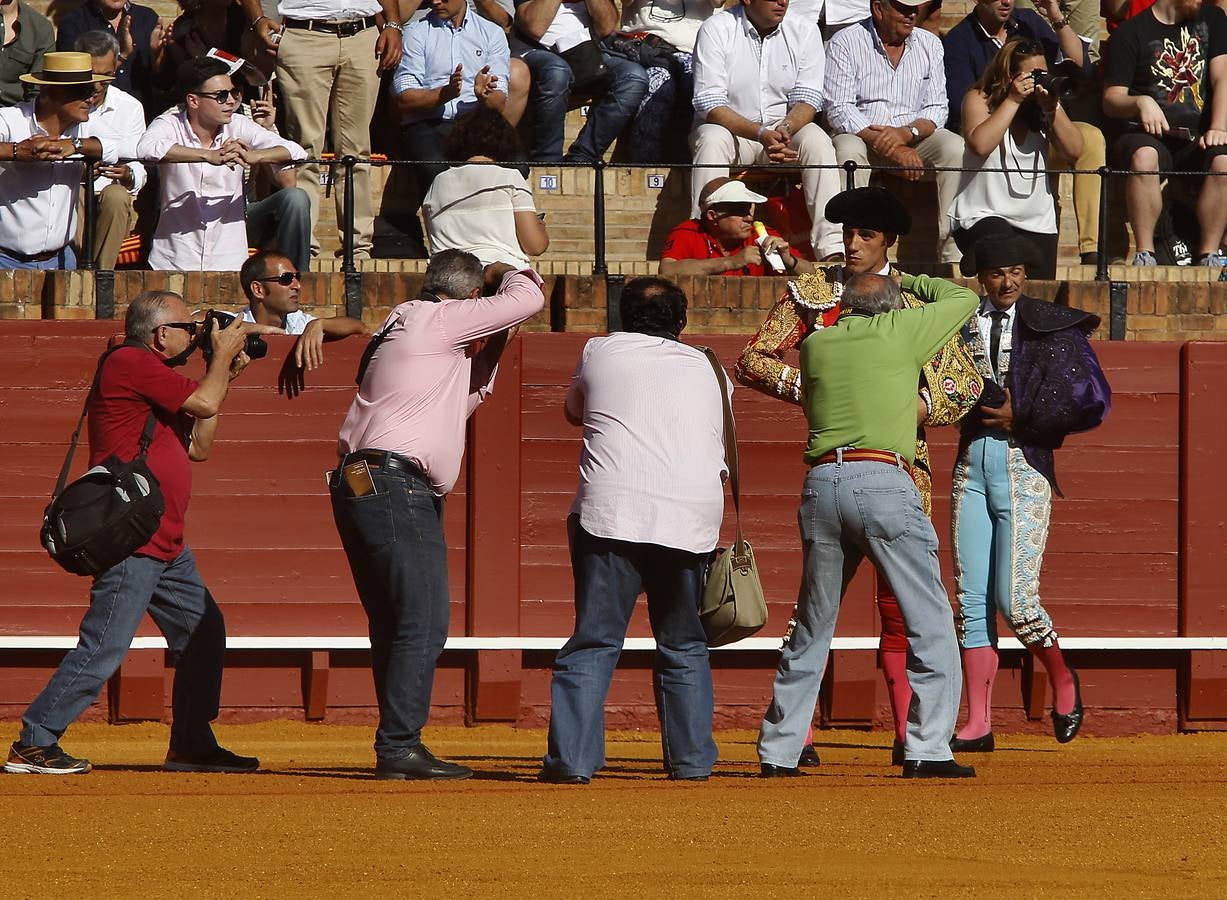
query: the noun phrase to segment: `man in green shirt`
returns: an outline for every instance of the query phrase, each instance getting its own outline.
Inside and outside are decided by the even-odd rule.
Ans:
[[[843,592],[863,558],[868,557],[893,587],[907,625],[910,646],[908,672],[913,691],[904,750],[903,777],[974,777],[974,769],[955,764],[948,746],[958,712],[961,672],[950,601],[940,579],[937,538],[909,472],[915,451],[916,390],[921,368],[961,327],[979,304],[973,291],[928,276],[903,276],[902,285],[926,302],[926,306],[902,310],[899,285],[886,275],[860,274],[846,282],[837,324],[810,335],[800,346],[803,403],[810,428],[805,459],[812,467],[803,486],[800,518],[803,549],[803,577],[795,625],[780,657],[772,700],[761,726],[758,749],[764,775],[799,774],[797,764],[817,697]]]

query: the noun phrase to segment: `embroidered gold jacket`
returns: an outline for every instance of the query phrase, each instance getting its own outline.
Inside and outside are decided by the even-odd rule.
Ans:
[[[799,368],[785,363],[784,358],[810,330],[817,330],[834,323],[839,311],[839,296],[842,291],[842,267],[820,268],[789,283],[789,289],[773,307],[767,318],[746,346],[734,369],[735,375],[742,384],[799,405],[801,401],[801,374]],[[919,387],[929,409],[923,425],[942,426],[956,423],[972,409],[983,387],[983,382],[961,337],[956,335],[923,368]],[[931,513],[931,466],[923,426],[917,428],[917,445],[913,477],[920,491],[926,515]],[[902,295],[905,307],[919,307],[923,302],[911,292],[904,291]],[[889,274],[897,277],[900,273],[893,265]]]

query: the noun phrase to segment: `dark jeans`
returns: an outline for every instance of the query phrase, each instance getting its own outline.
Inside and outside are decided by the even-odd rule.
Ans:
[[[603,51],[603,59],[610,71],[609,90],[592,100],[587,121],[565,156],[566,160],[593,162],[602,157],[637,111],[648,85],[647,76],[641,65]],[[541,48],[533,48],[525,52],[522,58],[531,71],[532,80],[529,102],[532,119],[533,145],[530,160],[539,164],[563,160],[564,121],[570,99],[573,76],[570,66],[557,53]]]
[[[209,722],[217,717],[226,637],[223,616],[200,577],[192,552],[187,547],[171,563],[142,556],[132,556],[100,575],[93,583],[89,608],[81,622],[78,645],[66,655],[49,682],[24,714],[20,743],[46,747],[58,742],[71,723],[96,699],[105,683],[117,671],[147,610],[164,635],[177,663],[172,696],[173,721],[169,748],[182,755],[206,754],[217,747]]]
[[[310,260],[310,245],[312,233],[310,199],[305,191],[296,187],[280,189],[261,200],[248,204],[246,214],[249,244],[264,250],[276,252],[290,259],[300,273],[308,271]]]
[[[1048,234],[1031,232],[1016,227],[1003,218],[997,217],[988,217],[977,222],[971,228],[952,231],[951,235],[960,250],[966,256],[970,250],[978,241],[1004,237],[1016,236],[1025,238],[1033,244],[1037,253],[1037,263],[1027,267],[1027,277],[1038,280],[1055,280],[1058,251],[1058,234]],[[975,272],[965,271],[966,277],[971,277]]]
[[[402,129],[402,141],[407,160],[447,160],[447,141],[454,124],[454,120],[415,121]],[[434,179],[449,167],[438,163],[437,165],[421,165],[411,167],[416,179],[419,200],[425,197]]]
[[[708,775],[718,756],[712,734],[713,690],[708,651],[697,610],[709,554],[696,554],[652,544],[626,542],[593,536],[583,529],[576,514],[567,520],[575,588],[576,622],[574,633],[556,657],[551,689],[552,705],[545,767],[561,773],[589,776],[604,766],[604,704],[638,594],[646,591],[650,623],[657,643],[653,680],[666,771],[677,778]]]
[[[447,639],[449,607],[446,549],[442,526],[443,499],[434,496],[426,479],[395,470],[371,466],[376,493],[354,498],[335,472],[330,485],[333,515],[368,622],[372,653],[372,668],[380,718],[374,746],[378,759],[395,759],[421,745],[421,731],[428,718],[436,663]]]

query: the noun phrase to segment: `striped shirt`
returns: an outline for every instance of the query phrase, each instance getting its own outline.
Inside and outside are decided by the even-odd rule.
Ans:
[[[897,67],[891,64],[870,18],[843,30],[833,36],[827,48],[829,60],[825,75],[826,113],[832,133],[857,134],[870,125],[906,126],[918,119],[927,119],[939,128],[945,124],[948,114],[943,49],[940,39],[924,29],[914,29],[904,42],[904,51]]]
[[[675,340],[638,333],[618,332],[587,341],[566,397],[566,409],[571,419],[583,422],[583,443],[579,466],[579,484],[571,510],[588,533],[603,538],[656,545],[705,554],[716,546],[723,517],[725,464],[722,397],[716,376],[705,354]]]
[[[725,106],[759,125],[772,125],[783,119],[791,106],[803,102],[821,111],[825,61],[821,37],[814,23],[787,15],[775,30],[762,37],[746,16],[742,5],[716,12],[701,26],[696,43],[694,61],[694,105],[697,122],[703,122],[712,110]]]

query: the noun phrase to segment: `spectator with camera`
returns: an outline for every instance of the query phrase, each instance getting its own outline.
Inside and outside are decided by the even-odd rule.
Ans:
[[[840,191],[840,174],[835,168],[835,152],[830,139],[813,120],[823,105],[825,58],[820,37],[813,22],[786,16],[789,0],[744,0],[741,5],[714,13],[699,29],[695,52],[695,128],[690,137],[696,167],[691,174],[692,217],[701,216],[700,194],[711,179],[728,176],[731,164],[826,165],[831,169],[805,168],[801,174],[803,192],[812,222],[811,243],[817,259],[836,258],[842,251],[841,229],[822,218],[827,201]]]
[[[669,277],[688,275],[760,276],[765,275],[788,275],[813,271],[814,265],[800,256],[776,230],[765,227],[765,236],[756,235],[754,215],[755,204],[767,202],[767,198],[751,191],[740,181],[725,177],[712,180],[704,189],[700,199],[701,216],[681,223],[669,232],[663,247],[659,268],[660,274]],[[776,271],[773,259],[780,264]]]
[[[579,3],[556,0],[517,0],[513,27],[523,46],[518,53],[531,71],[532,83],[530,93],[533,141],[529,156],[536,164],[560,161],[590,163],[600,160],[637,111],[647,88],[647,75],[641,65],[603,50],[599,42],[616,30],[619,13],[611,0],[583,0]],[[563,153],[565,115],[573,98],[591,98],[587,120],[573,144]]]
[[[115,37],[119,46],[116,86],[139,100],[150,115],[157,112],[157,93],[155,73],[160,69],[170,35],[154,9],[125,0],[87,0],[84,4],[58,21],[56,45],[57,50],[71,50],[81,35],[87,32],[103,30]]]
[[[135,200],[148,180],[144,165],[134,161],[98,167],[93,187],[96,200],[93,248],[82,248],[93,255],[96,268],[104,270],[114,269],[122,244],[136,222]],[[139,101],[106,80],[94,84],[91,118],[104,124],[120,138],[119,159],[133,159],[136,155],[136,143],[146,126],[144,110]],[[89,53],[93,74],[112,78],[118,66],[119,46],[115,36],[100,30],[82,34],[74,44],[74,51]]]
[[[536,211],[530,186],[524,176],[516,169],[491,163],[509,163],[521,157],[516,130],[498,112],[479,108],[458,117],[449,137],[447,153],[453,159],[467,158],[469,164],[453,167],[436,178],[422,204],[432,254],[447,249],[465,250],[477,256],[484,265],[500,262],[522,268],[529,267],[529,257],[542,255],[549,247],[549,237],[543,221]]]
[[[47,685],[24,712],[20,736],[12,747],[4,770],[12,773],[83,774],[91,770],[90,761],[69,756],[58,744],[66,730],[93,702],[120,665],[147,611],[162,632],[176,661],[169,749],[164,764],[165,770],[193,772],[249,772],[258,768],[258,760],[219,747],[209,724],[218,714],[226,636],[223,616],[200,575],[193,553],[184,538],[184,519],[191,492],[191,462],[203,462],[209,456],[230,382],[246,368],[247,328],[237,318],[226,328],[212,328],[208,336],[212,352],[203,380],[198,382],[173,371],[195,351],[201,323],[193,320],[180,294],[148,290],[133,299],[125,316],[125,342],[104,357],[87,409],[91,467],[113,456],[126,461],[136,458],[141,446],[147,446],[146,461],[160,487],[165,506],[158,529],[147,544],[94,579],[77,646],[66,654]]]
[[[1227,174],[1227,18],[1221,9],[1191,0],[1158,0],[1149,9],[1121,24],[1109,42],[1105,70],[1104,112],[1124,126],[1113,146],[1114,165],[1132,171],[1126,182],[1127,212],[1135,243],[1134,266],[1156,266],[1155,228],[1163,209],[1160,172],[1188,170]],[[1196,206],[1200,235],[1196,264],[1221,268],[1227,261],[1220,247],[1227,227],[1227,178],[1205,177]]]
[[[148,261],[153,268],[191,271],[210,270],[237,270],[247,258],[250,240],[263,249],[275,249],[304,268],[309,258],[310,223],[309,199],[299,187],[282,187],[261,201],[246,203],[244,175],[252,166],[264,163],[279,165],[306,158],[303,148],[237,112],[240,94],[231,77],[231,66],[218,58],[204,57],[186,61],[178,73],[175,90],[180,104],[153,120],[139,142],[137,152],[141,159],[181,163],[163,167],[159,183],[161,212]]]
[[[395,70],[402,54],[401,19],[397,0],[357,0],[344,4],[315,0],[278,0],[279,23],[264,13],[260,0],[241,0],[261,48],[276,57],[276,75],[284,108],[285,135],[306,149],[308,157],[319,158],[329,146],[337,157],[369,158],[371,152],[370,129],[383,73]],[[361,164],[353,169],[354,253],[356,259],[370,258],[374,228],[373,199],[369,165]],[[320,169],[314,162],[296,169],[297,187],[306,192],[310,205],[311,254],[318,255],[320,246],[313,233],[319,212]],[[337,178],[333,190],[337,230],[344,233],[345,180]]]
[[[966,148],[958,190],[949,211],[952,234],[964,254],[976,243],[991,235],[1013,235],[1027,238],[1038,250],[1038,260],[1031,269],[1034,278],[1055,279],[1058,244],[1058,220],[1048,172],[1050,144],[1071,159],[1081,154],[1082,134],[1068,117],[1056,93],[1045,87],[1036,73],[1043,72],[1046,62],[1041,43],[1025,39],[1010,39],[965,98],[962,110]],[[963,271],[969,277],[975,274],[973,269]]]
[[[1036,4],[1043,15],[1032,9],[1016,8],[1015,0],[978,0],[971,12],[943,38],[949,111],[947,127],[966,136],[967,128],[961,117],[964,99],[1007,41],[1014,38],[1031,40],[1041,45],[1047,71],[1063,70],[1062,79],[1070,86],[1057,93],[1064,93],[1074,87],[1070,79],[1075,71],[1081,80],[1095,77],[1087,42],[1074,28],[1058,0],[1041,0]],[[1106,145],[1103,132],[1093,124],[1075,120],[1074,125],[1082,137],[1082,152],[1076,157],[1068,157],[1055,145],[1049,146],[1049,162],[1054,167],[1075,169],[1088,173],[1073,176],[1073,200],[1078,232],[1078,245],[1082,264],[1095,264],[1098,241],[1101,181],[1095,172],[1106,163]]]
[[[869,186],[870,164],[900,167],[885,173],[913,181],[922,178],[926,167],[958,167],[962,160],[963,140],[945,127],[947,108],[942,43],[934,34],[916,27],[918,11],[924,0],[871,0],[871,17],[840,31],[828,42],[825,79],[826,115],[832,133],[837,162],[843,165],[853,161],[858,167],[853,176],[857,187]],[[957,261],[960,254],[949,234],[947,211],[953,199],[960,175],[953,170],[931,173],[936,180],[938,200],[938,259],[943,262]]]
[[[96,85],[110,80],[108,76],[94,74],[89,53],[52,51],[44,55],[40,72],[22,75],[20,80],[41,89],[34,99],[0,110],[0,202],[5,214],[0,216],[0,269],[75,269],[77,256],[72,244],[76,231],[83,165],[73,161],[88,159],[113,167],[123,142],[103,121],[90,116]]]
[[[12,106],[22,101],[28,93],[27,85],[19,77],[41,69],[44,54],[55,48],[55,31],[51,21],[21,0],[0,0],[3,39],[0,43],[0,107]]]

